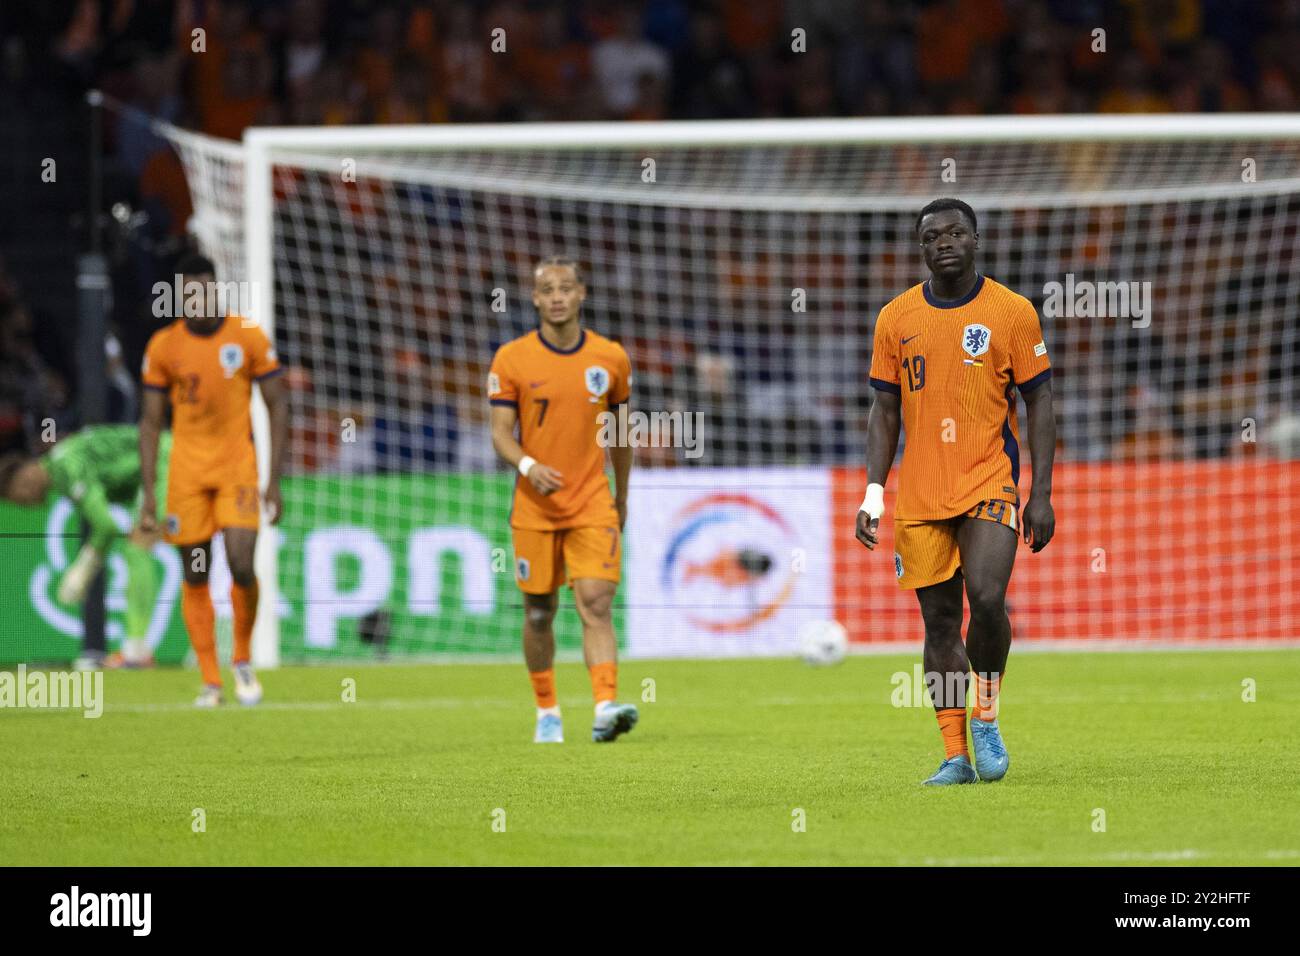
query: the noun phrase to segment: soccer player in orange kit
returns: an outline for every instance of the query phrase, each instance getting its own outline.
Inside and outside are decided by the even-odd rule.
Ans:
[[[158,441],[169,401],[173,411],[172,444],[163,529],[167,541],[178,546],[183,564],[182,612],[205,685],[194,705],[210,709],[224,702],[216,651],[214,610],[208,586],[211,538],[220,529],[232,578],[233,644],[232,664],[237,698],[245,706],[259,703],[263,690],[251,667],[251,639],[258,603],[258,585],[253,568],[261,505],[250,414],[252,386],[257,381],[269,413],[271,440],[269,476],[264,498],[271,524],[278,522],[281,509],[280,477],[288,427],[288,407],[275,351],[264,332],[236,315],[224,315],[208,295],[201,315],[184,315],[154,334],[146,347],[142,378],[144,398],[140,426],[140,450],[143,503],[138,521],[141,532],[156,533],[155,491]],[[210,259],[189,253],[176,264],[188,300],[194,287],[212,290],[216,274]]]
[[[629,357],[619,344],[582,327],[579,312],[587,292],[576,262],[553,256],[535,266],[532,300],[541,318],[538,329],[501,346],[493,359],[487,384],[494,449],[519,473],[510,516],[516,560],[516,581],[525,598],[524,652],[537,706],[535,743],[563,742],[562,723],[555,690],[553,622],[559,589],[568,579],[583,626],[584,654],[596,701],[592,740],[610,741],[633,728],[639,716],[636,706],[616,703],[617,663],[611,608],[621,571],[621,532],[625,519],[632,450],[624,445],[609,448],[617,490],[612,496],[605,470],[605,450],[599,442],[601,412],[614,411],[630,397],[631,371]]]
[[[883,308],[876,322],[870,380],[876,394],[868,424],[868,489],[856,523],[856,537],[869,549],[875,548],[885,483],[896,452],[901,424],[907,437],[899,478],[895,518],[895,571],[901,587],[916,590],[925,627],[924,663],[947,757],[925,784],[949,785],[1002,779],[1010,763],[998,723],[998,695],[1012,637],[1004,600],[1020,533],[1037,553],[1054,535],[1055,519],[1050,499],[1056,438],[1050,366],[1036,309],[1027,299],[974,270],[979,238],[975,212],[959,199],[938,199],[921,209],[915,228],[931,279],[902,293]],[[1033,468],[1032,490],[1020,519],[1020,457],[1015,395],[1018,388],[1026,403]],[[976,700],[969,719],[974,767],[966,746],[966,695],[971,671],[976,678]],[[963,588],[971,606],[971,618],[965,646],[962,642]]]

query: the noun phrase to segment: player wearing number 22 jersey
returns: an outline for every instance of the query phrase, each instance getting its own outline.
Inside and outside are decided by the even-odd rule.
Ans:
[[[258,383],[269,413],[271,438],[266,501],[272,522],[279,520],[279,476],[288,429],[287,405],[276,354],[266,334],[253,322],[204,308],[204,314],[178,319],[153,335],[146,349],[142,378],[145,391],[140,431],[143,493],[147,501],[155,498],[156,433],[170,403],[174,426],[162,526],[167,540],[180,548],[183,565],[182,611],[206,687],[195,704],[208,708],[222,703],[221,680],[216,654],[213,606],[208,583],[211,538],[221,530],[232,583],[233,648],[232,661],[239,702],[252,705],[261,699],[262,689],[251,669],[251,637],[260,595],[252,563],[262,505],[250,414],[252,387]],[[213,264],[202,256],[187,255],[177,267],[188,287],[211,288],[214,281]],[[154,524],[152,516],[142,512],[141,524]]]
[[[524,651],[537,707],[536,743],[563,742],[553,671],[554,640],[551,628],[559,588],[569,581],[583,626],[584,656],[589,668],[596,708],[592,739],[606,742],[631,729],[639,717],[635,706],[616,704],[616,643],[610,611],[621,568],[621,538],[632,452],[630,447],[610,447],[618,495],[612,494],[605,469],[606,449],[601,443],[602,417],[630,398],[631,372],[628,356],[619,344],[581,326],[578,315],[586,292],[576,263],[565,258],[544,259],[534,270],[533,301],[541,318],[538,329],[501,346],[492,363],[486,390],[492,407],[493,442],[499,456],[519,470],[509,520],[514,541],[516,581],[525,598]]]
[[[979,237],[974,210],[958,199],[940,199],[922,209],[915,228],[931,279],[900,294],[881,310],[875,327],[870,382],[877,395],[869,421],[867,494],[857,519],[857,538],[874,549],[886,480],[902,430],[906,435],[894,516],[894,569],[900,586],[916,591],[925,627],[925,665],[947,758],[927,783],[934,785],[1000,780],[1010,764],[998,725],[998,696],[1012,638],[1004,599],[1021,533],[1037,552],[1052,538],[1055,521],[1050,502],[1055,432],[1050,385],[1051,367],[1036,310],[1028,300],[974,269]],[[1021,517],[1021,437],[1016,411],[1016,393],[1023,395],[1029,412],[1034,489]],[[969,719],[974,765],[967,748],[966,691],[973,671],[977,698]],[[972,611],[966,641],[962,641],[963,591]]]
[[[167,491],[164,530],[168,542],[181,545],[208,541],[219,528],[259,528],[258,473],[250,422],[251,384],[278,374],[282,370],[268,339],[258,327],[246,327],[239,316],[225,316],[215,330],[207,334],[195,333],[181,319],[155,333],[147,347],[143,372],[143,386],[165,393],[170,399],[173,418],[173,447]]]

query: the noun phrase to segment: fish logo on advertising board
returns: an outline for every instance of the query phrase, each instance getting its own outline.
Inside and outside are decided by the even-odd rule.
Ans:
[[[824,617],[832,609],[828,507],[830,482],[822,469],[779,468],[775,469],[703,469],[634,473],[630,494],[626,554],[627,653],[631,656],[719,656],[788,654],[796,650],[798,626],[804,621]]]

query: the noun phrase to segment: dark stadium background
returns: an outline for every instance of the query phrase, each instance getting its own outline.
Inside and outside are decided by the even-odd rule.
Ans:
[[[425,123],[622,119],[1295,110],[1300,102],[1300,3],[1276,0],[1242,3],[1229,0],[901,0],[719,0],[715,2],[370,2],[355,0],[54,0],[35,4],[6,3],[0,15],[0,109],[5,117],[6,215],[0,219],[0,450],[40,450],[39,423],[50,417],[64,430],[79,426],[75,339],[76,256],[88,246],[88,89],[101,88],[117,107],[105,111],[99,218],[112,276],[109,357],[109,418],[133,421],[137,404],[135,375],[147,338],[160,323],[149,312],[149,288],[169,267],[184,242],[190,200],[175,153],[130,116],[131,108],[215,135],[236,138],[250,124]],[[508,30],[512,55],[486,69],[483,37],[497,24]],[[828,435],[818,457],[845,461],[852,436]],[[1214,435],[1182,435],[1199,458],[1223,453]],[[206,29],[209,56],[194,59],[182,53],[194,27]],[[1111,57],[1088,56],[1089,31],[1105,28]],[[719,463],[762,458],[763,448],[722,448]],[[1195,370],[1163,369],[1173,387],[1198,388]],[[746,356],[745,374],[760,379],[775,372],[762,355]],[[792,55],[789,32],[796,25],[808,31],[810,53]],[[716,370],[698,369],[682,391],[700,395]],[[38,178],[46,157],[57,162],[58,189]],[[447,465],[436,447],[429,464]],[[1122,339],[1113,360],[1124,367]]]

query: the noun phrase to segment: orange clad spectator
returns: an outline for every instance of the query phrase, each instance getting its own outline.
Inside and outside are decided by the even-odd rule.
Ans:
[[[194,99],[200,126],[205,132],[213,132],[212,123],[227,129],[230,123],[216,120],[219,114],[229,110],[230,93],[225,87],[228,75],[227,62],[235,51],[264,51],[264,38],[251,24],[248,4],[242,0],[223,0],[215,5],[205,22],[194,21],[189,32],[180,37],[183,53],[190,67]],[[270,66],[267,62],[266,86],[269,90]],[[237,88],[241,78],[235,77]],[[193,31],[200,31],[196,37]]]
[[[1258,88],[1258,109],[1268,111],[1291,111],[1300,107],[1300,99],[1283,69],[1278,66],[1270,66],[1261,70]]]
[[[271,96],[271,80],[272,66],[269,58],[259,43],[238,45],[224,55],[218,88],[207,96],[202,116],[202,130],[210,135],[230,139],[240,139],[248,126],[274,123],[276,114],[275,104]]]
[[[1122,0],[1128,15],[1130,38],[1149,66],[1159,65],[1169,47],[1187,47],[1201,35],[1200,0]]]
[[[949,115],[988,115],[996,112],[1000,98],[1000,64],[991,49],[981,48],[974,54],[966,81],[959,86],[950,102],[948,111]]]
[[[629,121],[655,121],[667,118],[667,84],[662,76],[650,71],[645,71],[637,78],[637,96],[636,103],[626,116]]]
[[[1231,75],[1227,54],[1218,43],[1206,40],[1198,43],[1191,61],[1172,90],[1171,98],[1174,109],[1181,112],[1243,111],[1251,109],[1251,98],[1245,88],[1235,81]]]
[[[437,31],[439,22],[431,3],[419,3],[411,10],[405,31],[407,49],[424,57],[432,62],[437,56]]]
[[[1012,111],[1021,115],[1044,114],[1062,114],[1069,111],[1070,101],[1070,89],[1067,79],[1065,66],[1061,58],[1054,57],[1041,61],[1027,64],[1029,68],[1021,72],[1027,78],[1025,85],[1012,98]]]
[[[570,38],[567,33],[564,7],[553,3],[539,13],[535,28],[519,50],[519,73],[521,82],[531,91],[533,100],[545,105],[546,112],[558,118],[570,118],[579,111],[578,104],[583,100],[590,81],[591,70],[589,52],[587,46]]]
[[[361,83],[353,78],[344,63],[335,60],[325,63],[311,80],[291,96],[289,122],[296,125],[350,125],[363,122]]]
[[[356,55],[356,74],[362,85],[366,100],[373,105],[381,102],[391,92],[394,81],[394,66],[403,49],[403,26],[400,11],[394,7],[382,6],[374,10],[367,25],[368,34],[367,43]]]
[[[448,121],[448,106],[427,62],[417,55],[409,53],[401,57],[395,67],[395,80],[392,88],[376,107],[375,122],[382,124],[413,124],[443,122]]]
[[[78,0],[65,29],[53,47],[61,59],[71,62],[93,56],[99,42],[100,26],[100,4],[92,0]]]
[[[923,83],[930,85],[958,84],[965,79],[977,48],[996,44],[1009,30],[1009,22],[1001,0],[944,0],[925,9],[918,18],[916,56],[918,73]]]
[[[1096,108],[1099,113],[1151,113],[1168,112],[1173,108],[1170,101],[1154,89],[1150,81],[1141,56],[1135,52],[1125,53],[1120,62],[1114,84],[1100,98]]]
[[[148,204],[155,204],[167,211],[167,233],[171,236],[185,236],[187,223],[193,211],[189,189],[183,168],[174,149],[160,148],[151,153],[144,165],[139,178],[141,198]]]
[[[447,29],[442,53],[446,82],[446,99],[452,121],[491,121],[501,100],[503,76],[502,64],[491,59],[500,55],[491,52],[486,33],[480,31],[472,8],[465,4],[457,4],[449,10]]]
[[[726,34],[733,48],[742,56],[767,52],[776,41],[780,31],[783,5],[779,0],[725,0],[722,11]]]

